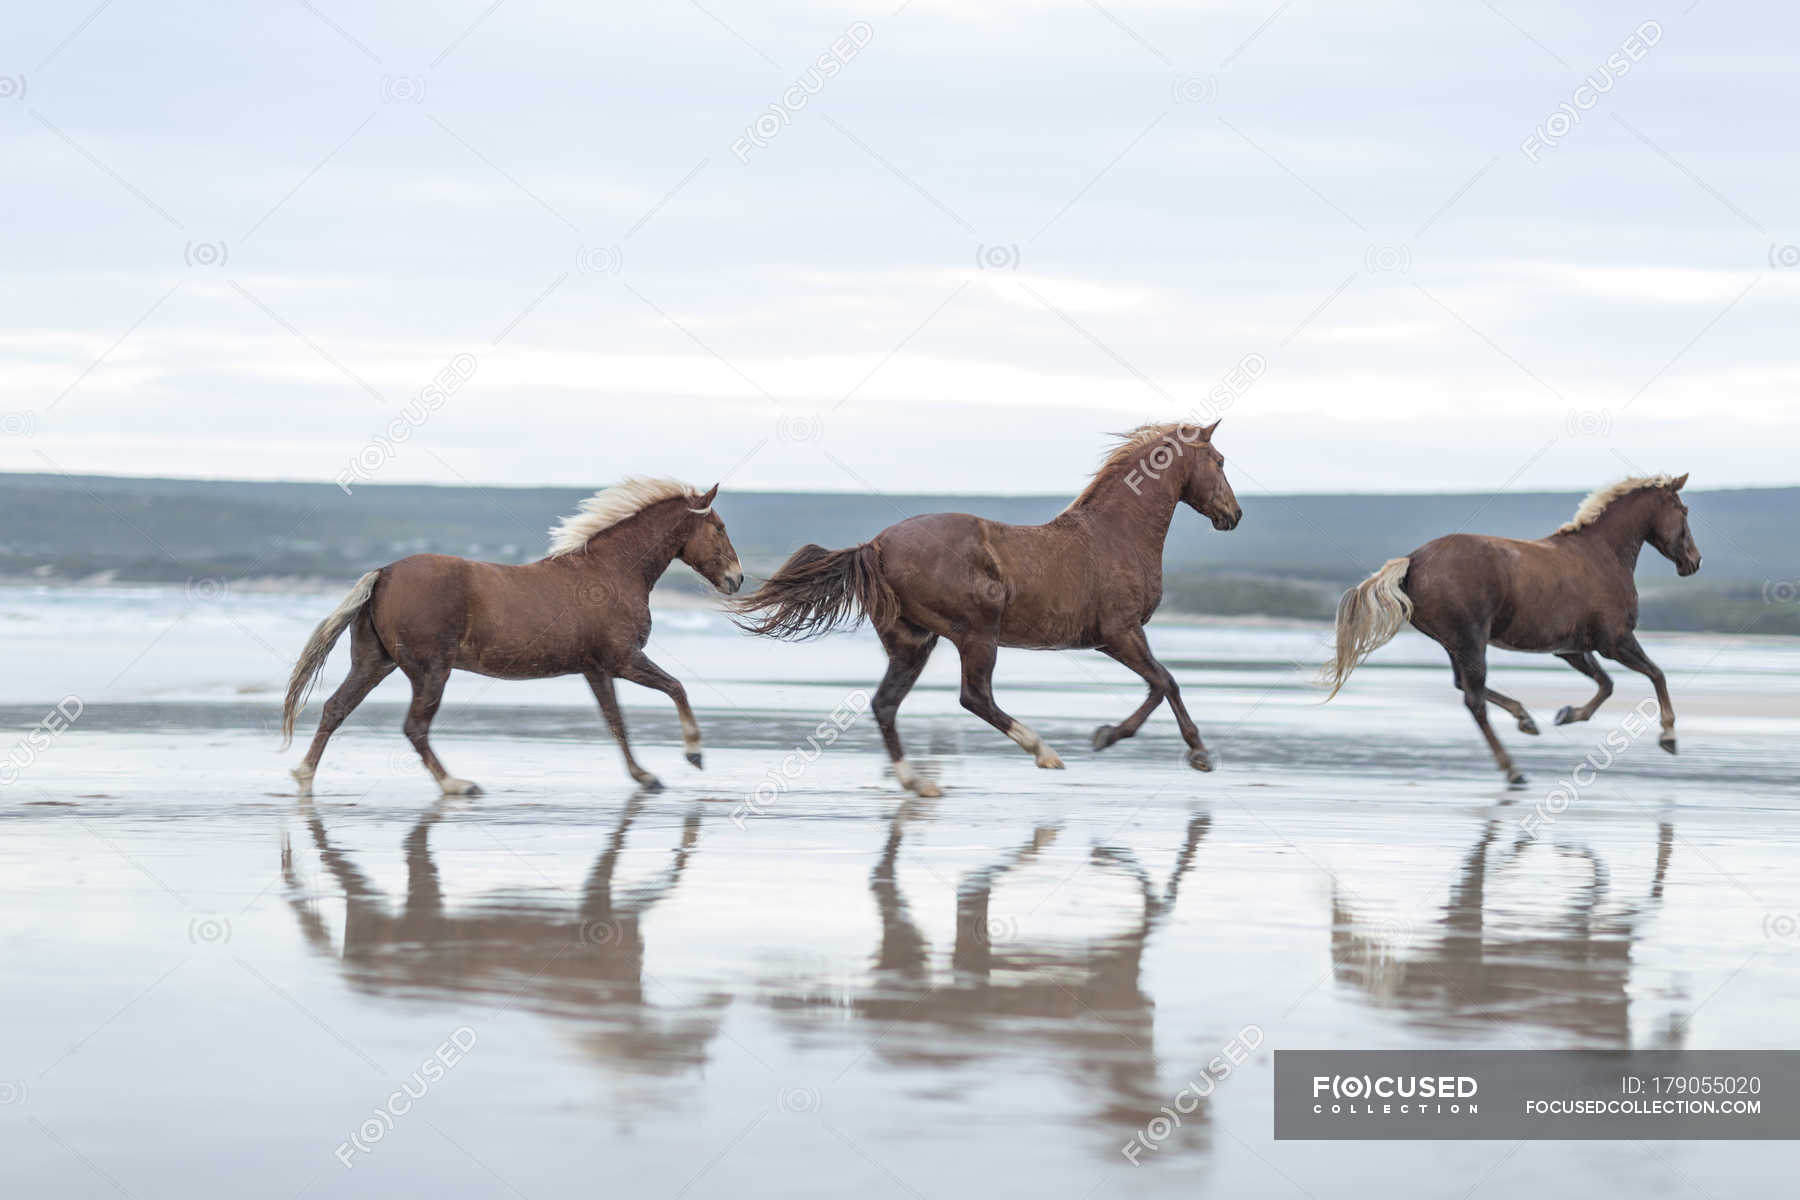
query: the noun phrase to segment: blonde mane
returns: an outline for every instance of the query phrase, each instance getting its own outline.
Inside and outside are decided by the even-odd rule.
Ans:
[[[1570,520],[1559,528],[1559,532],[1566,533],[1576,532],[1594,523],[1611,504],[1625,495],[1650,488],[1666,487],[1674,483],[1674,477],[1666,474],[1627,478],[1595,490],[1583,500]]]
[[[1071,509],[1088,498],[1100,487],[1122,471],[1126,471],[1137,465],[1150,448],[1168,439],[1182,440],[1180,431],[1194,429],[1198,426],[1179,421],[1173,422],[1144,424],[1125,432],[1113,435],[1119,439],[1117,444],[1107,452],[1085,488],[1070,504]]]
[[[649,506],[665,500],[681,497],[693,504],[700,499],[700,493],[689,485],[673,479],[630,477],[581,501],[576,512],[566,517],[549,530],[550,541],[549,556],[555,557],[579,551],[596,535],[623,522]]]

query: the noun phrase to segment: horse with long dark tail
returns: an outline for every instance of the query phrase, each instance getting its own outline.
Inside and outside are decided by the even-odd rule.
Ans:
[[[888,668],[871,704],[899,782],[919,795],[936,796],[940,788],[909,765],[896,726],[896,713],[941,637],[954,643],[962,660],[961,705],[1011,738],[1043,768],[1062,768],[1062,760],[1034,731],[1002,710],[993,698],[992,677],[998,648],[1098,649],[1139,675],[1149,688],[1146,700],[1124,721],[1096,729],[1092,744],[1097,751],[1134,735],[1152,712],[1167,699],[1188,747],[1187,764],[1204,772],[1213,766],[1172,674],[1152,655],[1143,627],[1162,601],[1162,550],[1176,507],[1184,502],[1209,518],[1219,531],[1235,528],[1243,516],[1211,437],[1218,422],[1206,427],[1176,423],[1144,426],[1124,436],[1087,487],[1060,515],[1042,526],[1009,525],[955,512],[925,515],[894,524],[863,545],[832,551],[813,544],[802,547],[754,593],[731,603],[746,630],[798,641],[869,620],[888,655]]]
[[[1559,709],[1554,724],[1587,721],[1613,691],[1613,683],[1594,656],[1599,654],[1650,678],[1660,711],[1660,747],[1676,754],[1675,717],[1663,673],[1637,642],[1638,596],[1634,574],[1641,549],[1647,542],[1687,577],[1698,571],[1702,559],[1688,526],[1688,508],[1678,495],[1688,475],[1629,478],[1588,495],[1570,521],[1545,538],[1530,541],[1459,533],[1431,541],[1406,557],[1391,560],[1343,596],[1337,611],[1335,655],[1320,677],[1334,697],[1357,666],[1409,624],[1442,645],[1450,657],[1454,681],[1503,774],[1515,785],[1525,781],[1488,723],[1487,706],[1494,703],[1514,717],[1521,732],[1536,736],[1538,727],[1520,702],[1487,687],[1486,647],[1553,654],[1597,683],[1598,691],[1586,704]]]

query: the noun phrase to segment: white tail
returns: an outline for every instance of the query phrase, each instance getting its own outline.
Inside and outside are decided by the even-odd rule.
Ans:
[[[355,619],[369,600],[381,572],[371,571],[360,578],[336,609],[318,625],[306,644],[292,672],[285,699],[283,717],[283,751],[291,745],[295,723],[308,695],[316,684],[331,650],[343,632]]]
[[[1393,639],[1412,617],[1413,603],[1400,587],[1410,567],[1410,558],[1396,558],[1387,562],[1363,582],[1343,594],[1337,609],[1335,658],[1320,673],[1320,684],[1331,688],[1328,700],[1337,694],[1355,668],[1375,650]]]

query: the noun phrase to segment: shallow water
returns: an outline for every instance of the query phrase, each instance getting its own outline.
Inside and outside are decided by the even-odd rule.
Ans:
[[[903,800],[865,715],[812,761],[807,736],[880,676],[880,656],[867,632],[798,648],[742,639],[704,611],[661,613],[651,655],[688,682],[707,737],[706,770],[689,769],[663,698],[625,688],[636,748],[667,790],[634,792],[581,684],[454,680],[433,741],[486,795],[441,802],[398,731],[404,687],[384,686],[332,743],[310,804],[295,798],[274,738],[276,687],[327,598],[142,591],[0,593],[0,717],[17,735],[0,800],[0,1156],[10,1195],[552,1196],[620,1187],[632,1196],[1066,1196],[1767,1194],[1800,1158],[1787,1143],[1308,1143],[1271,1140],[1271,1051],[1278,1048],[1557,1047],[1792,1048],[1800,981],[1800,800],[1788,756],[1800,709],[1800,648],[1778,642],[1648,636],[1680,710],[1680,757],[1641,736],[1588,784],[1570,774],[1650,693],[1633,675],[1589,726],[1549,727],[1548,716],[1591,686],[1555,661],[1496,654],[1494,683],[1532,706],[1545,733],[1531,739],[1495,721],[1533,784],[1503,789],[1432,645],[1410,636],[1383,651],[1328,708],[1305,681],[1324,649],[1322,629],[1162,625],[1152,631],[1222,769],[1190,772],[1168,714],[1101,756],[1085,750],[1090,729],[1135,707],[1141,686],[1100,656],[1002,654],[996,695],[1061,750],[1069,769],[1047,773],[957,706],[953,653],[941,653],[901,716],[915,760],[945,786],[940,800]],[[1257,1045],[1246,1061],[1134,1167],[1121,1151],[1234,1038]],[[74,725],[38,748],[25,732],[71,695]]]

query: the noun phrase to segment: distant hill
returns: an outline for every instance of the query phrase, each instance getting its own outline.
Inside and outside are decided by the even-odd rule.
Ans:
[[[0,473],[0,576],[69,582],[98,577],[122,582],[297,577],[343,580],[406,554],[430,551],[521,562],[542,555],[547,528],[587,494],[575,489],[357,485],[349,496],[332,484],[174,480]],[[1221,535],[1195,514],[1179,513],[1166,548],[1166,610],[1205,614],[1325,618],[1340,590],[1386,560],[1455,529],[1525,537],[1543,536],[1567,518],[1581,497],[1572,493],[1241,496],[1246,518],[1238,530]],[[1669,565],[1647,550],[1640,567],[1646,627],[1800,635],[1800,487],[1689,493],[1694,532],[1706,559],[1701,577],[1677,582]],[[1059,512],[1068,498],[725,492],[718,505],[750,573],[765,573],[804,541],[834,546],[858,543],[905,516],[932,511],[965,511],[1009,522],[1040,523]],[[676,570],[664,586],[699,589],[691,573]]]

